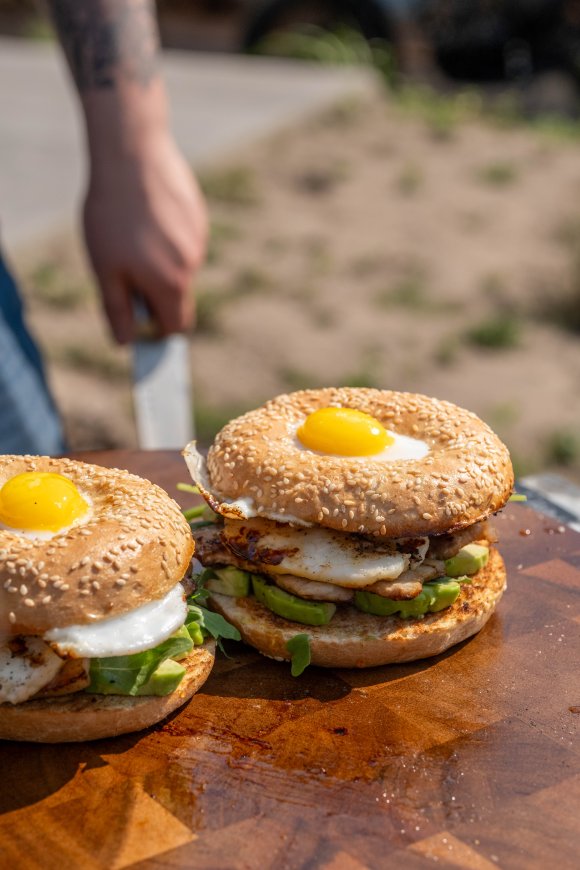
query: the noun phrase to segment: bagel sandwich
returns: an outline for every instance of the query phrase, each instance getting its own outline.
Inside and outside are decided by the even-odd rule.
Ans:
[[[25,456],[0,456],[0,739],[52,742],[84,741],[134,731],[153,725],[187,701],[205,683],[214,662],[215,644],[204,624],[204,610],[189,598],[182,581],[189,568],[194,548],[189,526],[176,503],[162,489],[130,473],[65,459]]]
[[[292,661],[292,673],[299,674],[308,663],[329,667],[368,667],[434,656],[480,631],[493,612],[506,586],[505,568],[488,518],[504,506],[513,490],[513,470],[507,448],[478,416],[450,403],[420,395],[362,388],[331,388],[284,394],[227,424],[217,436],[205,460],[192,442],[183,452],[192,477],[211,509],[210,516],[192,527],[209,605],[239,629],[243,639],[268,657]]]

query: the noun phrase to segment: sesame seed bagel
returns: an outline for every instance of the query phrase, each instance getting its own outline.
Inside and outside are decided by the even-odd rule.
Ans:
[[[332,388],[302,391],[278,397],[224,426],[208,453],[207,470],[213,498],[228,501],[251,498],[257,515],[319,525],[346,532],[361,532],[390,537],[440,534],[474,524],[503,507],[513,489],[514,477],[507,448],[478,416],[453,404],[416,394],[361,388]],[[351,408],[369,414],[393,432],[424,441],[430,450],[424,458],[387,461],[367,456],[364,462],[351,457],[321,454],[303,447],[294,434],[310,413],[328,406]]]
[[[215,659],[215,642],[209,639],[203,646],[195,647],[181,663],[187,670],[176,690],[169,695],[132,697],[117,695],[101,695],[78,692],[51,698],[32,700],[16,705],[0,703],[0,739],[49,743],[87,741],[128,733],[146,728],[162,720],[192,697],[208,678]]]
[[[460,594],[453,605],[437,613],[428,614],[422,619],[402,619],[396,616],[380,617],[364,613],[351,606],[340,605],[329,624],[324,626],[305,626],[278,616],[257,601],[255,597],[235,598],[213,593],[209,599],[212,607],[238,628],[244,640],[265,655],[277,659],[291,660],[285,644],[297,634],[306,633],[310,637],[311,664],[327,667],[361,668],[415,660],[437,655],[478,632],[491,616],[506,587],[506,574],[503,560],[495,548],[491,548],[488,564],[471,577],[471,583],[462,585]]]
[[[26,537],[21,533],[0,527],[0,630],[3,634],[36,635],[52,629],[75,624],[82,624],[132,611],[141,604],[162,598],[185,574],[194,549],[189,526],[176,503],[159,487],[126,471],[104,468],[72,460],[27,456],[2,456],[0,460],[0,488],[13,476],[32,471],[57,473],[71,479],[90,505],[89,512],[77,524],[47,540]]]

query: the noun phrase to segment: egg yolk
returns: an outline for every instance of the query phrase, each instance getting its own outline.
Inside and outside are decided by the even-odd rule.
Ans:
[[[0,522],[9,528],[27,530],[56,532],[71,525],[85,514],[89,507],[71,480],[59,474],[46,472],[25,472],[8,480],[0,490]]]
[[[317,410],[309,415],[297,432],[297,437],[304,446],[315,451],[346,456],[370,456],[380,453],[384,448],[393,444],[395,440],[375,418],[363,412],[347,408],[328,407]]]

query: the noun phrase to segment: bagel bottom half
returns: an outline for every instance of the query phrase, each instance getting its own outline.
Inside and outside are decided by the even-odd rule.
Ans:
[[[189,700],[206,681],[213,666],[215,655],[215,641],[207,640],[203,645],[195,647],[181,663],[187,670],[175,691],[165,696],[148,696],[132,697],[117,695],[92,694],[81,692],[50,698],[31,700],[18,705],[0,704],[0,739],[49,743],[78,742],[114,736],[144,729],[160,721]]]
[[[266,656],[281,660],[290,660],[291,656],[286,647],[286,642],[299,633],[307,633],[310,639],[312,664],[327,667],[361,668],[415,660],[437,655],[478,632],[491,616],[506,587],[506,573],[503,559],[495,548],[491,547],[488,564],[471,577],[471,583],[462,584],[461,593],[453,605],[437,613],[429,614],[422,619],[402,619],[396,616],[380,617],[364,613],[351,606],[339,606],[330,623],[323,626],[304,626],[275,615],[253,597],[235,598],[213,593],[208,600],[211,606],[239,629],[243,639]]]

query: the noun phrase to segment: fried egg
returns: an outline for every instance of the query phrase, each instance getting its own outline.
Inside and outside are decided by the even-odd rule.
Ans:
[[[183,451],[183,455],[192,479],[198,487],[201,494],[213,510],[222,516],[238,519],[247,519],[257,517],[258,513],[254,501],[251,497],[243,497],[233,500],[227,500],[214,492],[210,482],[205,459],[196,448],[195,442],[190,442]],[[270,519],[281,522],[293,524],[304,527],[312,527],[311,523],[306,522],[288,513],[280,514],[270,511],[266,513]]]
[[[181,584],[177,584],[161,599],[152,601],[122,615],[96,621],[90,624],[74,625],[53,629],[44,634],[44,638],[62,655],[91,658],[129,655],[151,649],[166,639],[184,624],[187,614],[187,607],[184,590]]]
[[[429,451],[429,446],[425,441],[388,430],[377,420],[370,415],[354,409],[338,407],[320,408],[306,417],[304,421],[290,430],[294,445],[299,449],[307,449],[318,454],[352,459],[367,462],[383,462],[422,459]]]
[[[382,579],[394,580],[410,566],[411,553],[399,552],[394,542],[382,543],[320,527],[305,529],[261,519],[255,519],[243,521],[226,519],[222,536],[225,544],[233,553],[256,565],[256,570],[262,570],[269,574],[290,574],[300,578],[330,583],[347,588],[363,588]]]
[[[87,520],[90,514],[91,502],[87,495],[80,492],[72,480],[58,473],[30,471],[22,473],[7,480],[0,489],[0,529],[34,539],[47,540]]]

